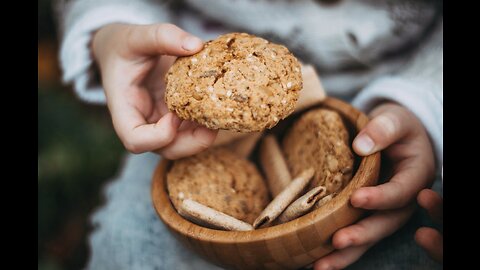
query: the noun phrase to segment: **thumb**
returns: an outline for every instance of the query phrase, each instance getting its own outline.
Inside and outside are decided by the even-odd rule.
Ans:
[[[132,25],[127,31],[127,35],[126,35],[128,50],[136,55],[159,55],[157,54],[166,55],[181,56],[194,54],[203,48],[203,44],[202,40],[186,32],[173,24],[153,24],[151,25]]]
[[[378,151],[381,151],[400,139],[407,135],[411,121],[407,121],[408,117],[403,109],[396,105],[386,105],[390,108],[386,108],[379,113],[375,114],[374,118],[361,130],[353,142],[353,147],[356,153],[363,156],[369,155]]]

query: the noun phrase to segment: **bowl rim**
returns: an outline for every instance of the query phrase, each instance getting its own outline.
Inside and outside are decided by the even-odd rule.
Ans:
[[[360,171],[364,171],[371,176],[373,174],[378,176],[380,159],[380,152],[364,157],[362,157],[354,176],[346,187],[336,196],[320,208],[314,210],[294,220],[281,224],[269,227],[257,229],[250,231],[226,231],[207,228],[193,223],[179,215],[172,204],[166,191],[165,184],[165,173],[171,161],[166,159],[162,159],[157,166],[153,174],[151,194],[153,205],[160,219],[172,230],[182,235],[199,240],[213,243],[228,244],[248,243],[267,240],[294,233],[330,217],[333,213],[349,204],[350,195],[359,187],[364,186],[369,181],[369,177],[360,177]],[[367,116],[349,104],[336,98],[328,97],[321,103],[309,108],[320,106],[332,109],[338,112],[353,125],[357,133],[367,124],[369,120]]]

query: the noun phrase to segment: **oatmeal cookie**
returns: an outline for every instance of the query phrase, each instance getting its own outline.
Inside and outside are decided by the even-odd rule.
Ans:
[[[354,157],[349,144],[349,135],[341,117],[337,112],[327,109],[322,108],[311,110],[302,115],[293,125],[286,135],[283,141],[283,148],[287,162],[292,174],[295,175],[309,167],[315,168],[315,175],[309,187],[326,186],[328,193],[339,192],[351,180],[354,161]]]
[[[182,119],[195,121],[212,129],[223,129],[244,132],[260,131],[266,129],[271,128],[293,112],[303,83],[300,64],[294,56],[284,46],[272,43],[264,39],[244,33],[231,33],[219,36],[216,40],[208,41],[200,52],[191,56],[178,58],[169,70],[166,76],[166,83],[165,100],[169,110],[174,112]]]
[[[268,190],[262,177],[253,163],[236,155],[232,152],[222,147],[212,148],[196,155],[174,161],[173,165],[167,175],[167,186],[170,198],[177,210],[183,199],[192,199],[200,203],[219,211],[251,224],[266,206],[269,200]]]

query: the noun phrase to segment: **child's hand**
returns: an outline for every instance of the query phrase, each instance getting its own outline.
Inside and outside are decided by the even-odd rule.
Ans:
[[[174,25],[167,24],[143,25],[111,24],[102,28],[95,33],[92,44],[94,57],[99,66],[110,112],[115,130],[126,148],[133,153],[139,153],[153,151],[160,154],[169,159],[174,159],[198,153],[212,144],[215,139],[217,132],[190,122],[183,122],[173,113],[169,112],[164,101],[164,75],[173,62],[176,56],[192,55],[202,49],[203,43],[200,39],[189,34]]]
[[[354,207],[375,210],[371,215],[353,225],[338,230],[333,236],[332,243],[337,250],[315,262],[315,269],[342,269],[356,261],[374,244],[393,233],[406,223],[413,212],[416,198],[418,192],[432,183],[435,164],[433,150],[426,132],[420,121],[409,111],[402,106],[392,103],[385,103],[373,110],[370,115],[372,119],[354,140],[353,147],[356,153],[363,156],[385,149],[384,153],[393,161],[393,175],[389,181],[377,186],[360,188],[352,194],[350,201]]]
[[[435,229],[426,227],[421,227],[423,228],[418,229],[415,236],[415,240],[419,246],[425,249],[431,258],[443,264],[443,235]],[[443,200],[440,195],[429,189],[423,189],[418,195],[417,200],[419,205],[427,210],[431,218],[435,221],[439,223],[443,223]]]

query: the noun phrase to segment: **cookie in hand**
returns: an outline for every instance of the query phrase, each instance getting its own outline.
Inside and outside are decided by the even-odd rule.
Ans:
[[[211,129],[222,129],[243,132],[260,131],[271,128],[293,112],[303,84],[300,64],[290,51],[284,46],[272,43],[264,39],[243,33],[230,33],[220,36],[214,40],[207,42],[202,50],[195,55],[178,58],[169,70],[166,76],[166,85],[165,100],[169,110],[174,112],[182,119],[195,121]]]

